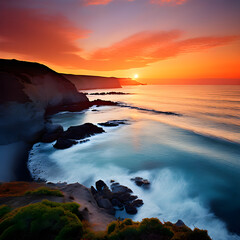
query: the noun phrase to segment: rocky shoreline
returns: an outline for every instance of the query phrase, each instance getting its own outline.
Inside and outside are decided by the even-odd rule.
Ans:
[[[89,189],[78,183],[66,184],[68,183],[52,183],[20,182],[0,183],[0,224],[14,217],[15,221],[10,222],[16,229],[19,219],[16,215],[22,215],[20,220],[22,228],[18,231],[29,238],[33,233],[33,229],[29,230],[29,224],[35,221],[43,222],[43,216],[47,216],[44,226],[50,221],[49,219],[56,219],[53,221],[61,221],[62,218],[71,216],[70,225],[77,222],[79,231],[69,228],[71,238],[62,238],[65,239],[82,239],[95,240],[126,239],[124,240],[139,239],[149,240],[156,239],[175,240],[179,239],[186,240],[210,240],[207,231],[201,230],[196,228],[192,230],[185,225],[183,221],[179,220],[175,223],[168,222],[162,223],[157,218],[144,219],[140,222],[134,222],[130,219],[117,219],[107,206],[109,202],[103,200],[102,196],[113,196],[116,198],[125,199],[126,193],[130,199],[132,193],[130,189],[111,180],[111,191],[102,180],[96,181],[96,188]],[[56,232],[56,225],[51,225],[41,230],[41,226],[33,228],[37,231],[43,231],[46,234],[59,234],[64,225]],[[7,230],[6,224],[1,227],[0,238]],[[143,203],[139,200],[129,200],[130,201],[139,201],[139,208]],[[58,217],[64,207],[61,218]],[[137,231],[133,231],[133,227],[140,229]],[[137,177],[137,181],[141,180]],[[52,237],[48,239],[56,239]],[[127,204],[124,208],[127,209]]]

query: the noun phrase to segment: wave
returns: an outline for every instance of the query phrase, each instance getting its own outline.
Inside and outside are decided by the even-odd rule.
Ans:
[[[181,116],[183,115],[178,113],[167,111],[161,111],[153,109],[144,108],[130,105],[128,105],[122,102],[118,102],[118,106],[132,109],[137,109],[135,110],[150,112],[158,114],[172,115],[177,116]]]

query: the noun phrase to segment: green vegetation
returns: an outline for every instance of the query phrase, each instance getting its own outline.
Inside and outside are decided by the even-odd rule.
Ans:
[[[207,231],[196,229],[193,231],[189,228],[185,226],[179,227],[169,222],[162,224],[158,219],[154,218],[144,219],[143,218],[142,222],[134,222],[130,219],[126,219],[123,221],[115,221],[110,223],[105,233],[99,233],[89,232],[85,231],[83,239],[94,240],[211,240],[207,233]]]
[[[39,195],[37,196],[42,195],[55,196],[62,197],[64,196],[61,191],[60,191],[56,189],[51,189],[47,187],[42,187],[38,188],[35,190],[25,192],[25,195]]]
[[[5,215],[11,211],[11,208],[9,206],[5,205],[1,205],[0,208],[0,219]]]
[[[42,202],[33,204],[20,208],[14,210],[4,215],[0,220],[0,240],[36,240],[40,239],[49,240],[74,240],[81,239],[83,232],[83,227],[81,222],[76,214],[79,205],[75,203],[59,203],[51,202],[47,200],[43,200]]]
[[[90,229],[87,221],[80,222],[83,219],[79,211],[79,205],[75,203],[58,203],[44,200],[41,202],[12,210],[6,205],[0,206],[0,240],[43,240],[97,240],[210,240],[207,231],[196,229],[192,230],[185,225],[180,227],[168,222],[163,224],[157,218],[144,219],[140,222],[134,222],[130,219],[126,219],[123,221],[115,221],[110,224],[105,232],[94,232]]]

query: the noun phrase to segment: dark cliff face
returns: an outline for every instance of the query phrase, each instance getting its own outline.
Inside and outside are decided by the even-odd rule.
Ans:
[[[26,62],[14,60],[8,60],[0,59],[0,144],[6,144],[18,141],[31,141],[35,139],[38,134],[44,127],[44,115],[46,110],[52,107],[64,105],[70,105],[75,103],[88,102],[88,98],[83,94],[78,92],[74,85],[60,74],[43,65],[38,63]]]
[[[95,76],[81,75],[63,74],[62,75],[74,84],[78,90],[96,89],[113,88],[121,88],[120,82],[119,82],[118,78],[112,77],[105,77]]]
[[[41,102],[44,107],[48,105],[52,106],[57,105],[71,103],[84,101],[88,101],[86,96],[78,92],[75,86],[69,81],[60,74],[41,64],[37,63],[20,61],[14,60],[10,60],[0,59],[0,104],[12,101],[15,101],[19,103],[32,102]]]

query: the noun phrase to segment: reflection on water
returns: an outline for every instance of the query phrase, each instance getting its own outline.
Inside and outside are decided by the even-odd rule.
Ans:
[[[212,237],[217,240],[240,239],[239,237],[231,235],[227,229],[239,233],[240,222],[236,213],[240,213],[240,194],[238,190],[240,186],[240,117],[239,112],[240,104],[240,87],[220,86],[137,86],[114,90],[135,93],[131,95],[111,95],[101,96],[102,99],[125,102],[125,104],[147,109],[179,113],[183,116],[176,116],[153,113],[134,109],[115,107],[95,107],[96,111],[87,111],[80,113],[60,113],[53,116],[52,121],[63,125],[65,129],[70,126],[77,125],[87,122],[97,123],[117,119],[128,119],[131,124],[112,128],[105,127],[106,133],[92,137],[90,142],[77,145],[65,150],[55,150],[51,144],[45,144],[35,145],[29,161],[29,167],[34,177],[41,177],[51,181],[79,182],[91,187],[97,179],[104,179],[108,184],[111,178],[132,188],[135,194],[142,198],[145,204],[140,209],[134,219],[139,220],[145,217],[158,217],[162,220],[169,221],[176,221],[181,218],[187,225],[207,229]],[[135,186],[129,179],[134,176],[139,176],[147,178],[151,181],[151,188],[147,191]],[[88,96],[93,99],[100,96]]]

